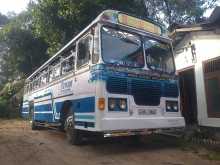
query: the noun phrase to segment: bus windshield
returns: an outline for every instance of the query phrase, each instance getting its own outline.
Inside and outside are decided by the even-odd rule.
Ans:
[[[147,64],[150,69],[168,73],[173,73],[175,70],[174,66],[174,62],[171,45],[167,43],[161,41],[146,37],[144,40],[144,48],[146,56]]]
[[[144,67],[144,57],[142,44],[140,36],[127,32],[119,30],[117,30],[107,27],[103,27],[101,31],[102,35],[102,54],[104,62],[119,65],[130,67]]]

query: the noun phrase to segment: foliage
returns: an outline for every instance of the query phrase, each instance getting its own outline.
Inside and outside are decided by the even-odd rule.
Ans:
[[[208,0],[210,1],[204,0],[144,0],[148,12],[148,16],[153,19],[158,21],[168,26],[168,27],[174,24],[188,24],[197,23],[203,21],[204,21],[205,18],[203,16],[207,9],[212,8],[216,5],[216,0]]]
[[[49,45],[44,41],[42,37],[38,37],[34,35],[33,31],[32,22],[32,15],[28,12],[24,12],[17,16],[10,19],[10,20],[3,28],[0,32],[0,85],[0,117],[11,117],[19,115],[19,105],[22,99],[23,80],[26,76],[30,75],[33,71],[48,59],[48,55],[46,52]]]
[[[7,16],[4,15],[0,13],[0,27],[8,23],[9,20],[8,20]]]
[[[30,4],[31,12],[32,10],[34,28],[35,34],[44,38],[49,45],[48,53],[51,55],[55,53],[62,46],[68,42],[73,36],[81,30],[87,25],[102,11],[106,9],[113,9],[122,11],[146,18],[147,17],[157,21],[163,24],[168,26],[174,23],[191,23],[198,22],[203,20],[203,15],[206,10],[207,9],[214,6],[216,0],[211,0],[207,2],[207,0],[140,0],[75,0],[59,0],[55,1],[49,0],[37,0],[37,3]]]
[[[8,119],[9,115],[8,107],[7,104],[8,106],[8,101],[5,99],[1,97],[0,98],[0,117],[2,118],[3,117],[7,117]]]
[[[38,4],[31,4],[30,7],[32,9],[34,29],[35,33],[39,36],[42,36],[45,40],[50,46],[48,51],[51,55],[56,52],[59,48],[69,41],[75,35],[87,25],[102,11],[106,9],[111,9],[111,8],[120,10],[131,13],[136,14],[136,11],[140,12],[144,10],[143,6],[143,2],[139,1],[121,0],[113,0],[109,1],[103,0],[59,0],[55,1],[47,0],[38,0]]]
[[[15,81],[6,83],[4,87],[0,92],[0,117],[9,118],[11,118],[19,116],[20,112],[20,108],[19,106],[22,100],[23,87],[24,83],[23,80],[19,80],[21,81]]]
[[[9,78],[13,79],[21,77],[24,75],[28,75],[32,72],[38,67],[47,59],[48,59],[48,55],[46,53],[47,48],[47,44],[42,38],[34,36],[32,31],[32,27],[30,24],[30,17],[27,13],[23,13],[17,17],[8,24],[4,26],[3,30],[1,32],[1,43],[2,41],[6,45],[8,49],[7,50],[2,56],[3,62],[2,60],[1,70],[2,74],[6,74],[5,75],[9,80]]]

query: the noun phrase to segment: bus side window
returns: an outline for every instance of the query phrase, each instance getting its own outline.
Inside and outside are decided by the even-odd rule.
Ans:
[[[38,85],[39,83],[38,84],[39,80],[37,77],[35,81],[34,89],[36,89],[40,86]]]
[[[44,73],[41,78],[41,84],[42,86],[46,84],[47,82],[47,73]]]
[[[33,88],[33,90],[36,89],[36,78],[33,82],[32,90]]]
[[[28,82],[25,86],[24,94],[27,94],[28,92]]]
[[[29,86],[30,88],[29,87],[30,91],[31,92],[33,88],[32,89],[33,85],[32,87],[32,83],[31,81],[29,85],[31,86]]]
[[[27,84],[25,84],[24,89],[24,94],[28,93],[27,92]]]
[[[30,91],[30,83],[28,83],[27,86],[27,93],[31,92]]]
[[[41,77],[40,76],[37,80],[37,88],[41,87],[40,86]]]
[[[69,72],[73,70],[74,70],[74,64],[75,60],[74,62],[74,56],[72,56],[69,58],[64,60],[61,67],[62,68],[61,71],[62,73],[60,74],[64,75],[64,74]]]
[[[90,41],[92,41],[92,37],[88,35],[88,36],[82,39],[78,42],[78,47],[77,62],[77,68],[78,68],[88,63],[90,59],[91,53],[91,46],[92,42]]]
[[[59,64],[55,66],[54,66],[53,70],[53,74],[52,78],[53,80],[58,78],[60,75],[60,64]]]
[[[92,60],[92,64],[96,64],[99,60],[99,28],[96,27],[94,32],[93,41],[93,47]]]
[[[53,81],[52,80],[52,75],[53,77],[52,70],[49,70],[48,81],[49,82]]]

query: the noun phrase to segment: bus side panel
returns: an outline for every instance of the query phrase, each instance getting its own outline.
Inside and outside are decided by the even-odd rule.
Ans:
[[[90,96],[84,97],[84,96],[81,98],[72,96],[68,96],[68,97],[61,98],[54,100],[55,104],[54,108],[55,108],[56,113],[60,113],[62,110],[64,104],[67,100],[72,102],[72,106],[71,109],[72,111],[75,115],[75,121],[79,121],[80,124],[80,121],[89,122],[93,122],[93,126],[94,124],[95,115],[94,117],[95,107],[95,96]],[[56,118],[55,121],[59,122],[59,118]]]
[[[21,114],[22,118],[26,118],[25,119],[29,118],[29,108],[30,107],[26,106],[23,105]]]
[[[21,112],[21,117],[26,119],[29,118],[29,104],[27,98],[27,96],[24,96],[22,107]]]
[[[52,107],[50,101],[49,102],[47,101],[48,102],[35,103],[34,108],[34,120],[36,121],[49,122],[49,123],[53,122],[53,114]]]
[[[76,75],[75,80],[73,84],[73,97],[72,101],[73,105],[73,109],[75,117],[75,122],[76,126],[74,126],[78,129],[89,130],[95,130],[96,125],[95,123],[96,119],[95,112],[95,91],[96,87],[95,83],[91,83],[89,80],[91,75],[90,70],[88,70],[84,72],[79,73],[81,74]]]
[[[94,128],[95,126],[95,96],[91,96],[93,97],[86,97],[78,99],[72,101],[73,105],[73,108],[75,116],[75,126],[81,126],[85,128]]]

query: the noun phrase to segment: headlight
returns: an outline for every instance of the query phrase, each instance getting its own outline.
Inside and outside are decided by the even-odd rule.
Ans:
[[[109,111],[119,111],[117,112],[123,111],[127,111],[127,99],[125,98],[108,98],[108,107]]]
[[[166,101],[166,111],[169,112],[178,112],[178,102],[176,101]]]
[[[178,106],[176,105],[173,106],[173,107],[176,112],[178,110]]]
[[[109,110],[114,110],[116,106],[116,100],[112,98],[109,98],[108,103]]]
[[[125,99],[120,99],[119,104],[120,109],[125,110],[127,107],[127,100]]]

